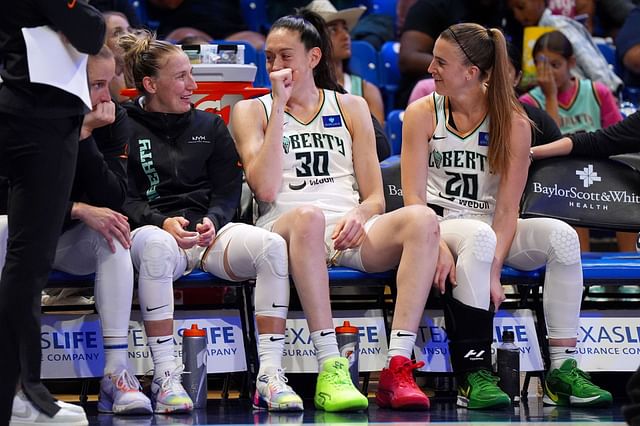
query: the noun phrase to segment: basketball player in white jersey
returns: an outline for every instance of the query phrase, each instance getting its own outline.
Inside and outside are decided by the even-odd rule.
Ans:
[[[550,348],[551,366],[545,384],[545,403],[557,405],[605,405],[611,403],[611,394],[595,386],[577,366],[574,358],[582,290],[582,272],[577,233],[565,223],[552,219],[518,219],[519,203],[527,177],[531,139],[531,125],[514,95],[508,76],[508,62],[505,39],[499,30],[466,23],[454,25],[443,32],[435,43],[434,58],[429,69],[435,80],[437,92],[409,105],[404,118],[402,160],[402,180],[405,205],[433,205],[440,220],[441,240],[435,285],[448,295],[445,313],[453,367],[461,379],[458,394],[458,404],[470,408],[484,408],[509,404],[509,398],[494,385],[498,381],[490,373],[490,358],[483,358],[474,365],[466,354],[491,350],[493,312],[505,298],[500,279],[502,266],[507,265],[524,270],[533,270],[546,265],[543,302]],[[462,330],[458,326],[460,317],[473,326]],[[447,278],[453,286],[452,293],[445,284]]]
[[[397,408],[428,408],[429,400],[415,384],[411,371],[422,366],[411,361],[418,326],[433,279],[439,236],[434,213],[423,204],[400,209],[385,215],[381,175],[377,160],[369,109],[361,97],[341,93],[330,66],[330,40],[323,20],[312,12],[302,10],[301,15],[282,17],[274,23],[267,38],[266,53],[273,93],[261,98],[239,102],[232,112],[232,128],[248,181],[259,204],[258,225],[282,235],[288,244],[290,272],[297,288],[317,353],[319,373],[314,401],[317,408],[329,411],[365,409],[369,402],[352,384],[347,372],[347,360],[339,356],[329,302],[327,263],[346,266],[369,272],[383,271],[398,267],[397,283],[398,293],[387,364],[381,375],[376,401],[382,406]]]

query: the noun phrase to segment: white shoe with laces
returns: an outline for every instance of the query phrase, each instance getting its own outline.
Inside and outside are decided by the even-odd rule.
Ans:
[[[301,411],[304,409],[302,400],[288,384],[284,369],[280,368],[268,367],[261,373],[259,373],[256,383],[256,389],[253,401],[253,408],[258,410],[279,411]]]
[[[154,413],[190,413],[193,409],[193,403],[191,399],[184,388],[181,383],[181,375],[185,366],[181,364],[172,371],[166,372],[164,376],[154,376],[151,386],[152,399],[154,400],[155,406]]]
[[[12,413],[9,426],[26,425],[31,425],[54,424],[69,426],[88,426],[88,421],[86,415],[82,407],[74,406],[73,410],[67,407],[73,405],[65,403],[61,405],[59,400],[58,404],[62,408],[52,417],[50,417],[38,409],[27,397],[21,390],[16,393],[13,400]]]
[[[140,391],[140,384],[136,377],[123,368],[123,369],[113,374],[105,375],[101,381],[98,407],[98,411],[104,413],[143,415],[152,413],[151,400]]]

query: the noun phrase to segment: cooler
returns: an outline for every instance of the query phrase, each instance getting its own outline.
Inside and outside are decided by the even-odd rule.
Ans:
[[[232,106],[240,100],[251,98],[269,93],[270,89],[253,87],[253,82],[255,78],[257,67],[251,64],[193,64],[193,76],[198,85],[192,96],[192,102],[196,108],[220,115],[228,126]],[[137,89],[123,89],[122,94],[129,97],[137,96]]]

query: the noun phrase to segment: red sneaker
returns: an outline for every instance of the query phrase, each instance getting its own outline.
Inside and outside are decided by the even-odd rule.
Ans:
[[[380,376],[378,389],[376,393],[376,401],[379,407],[398,409],[427,409],[431,406],[428,397],[422,392],[415,382],[412,371],[425,365],[423,361],[416,363],[405,357],[401,356],[395,356],[390,359],[389,368],[383,369]]]

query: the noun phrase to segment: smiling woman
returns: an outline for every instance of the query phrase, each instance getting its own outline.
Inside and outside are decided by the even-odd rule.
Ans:
[[[287,384],[281,363],[289,298],[289,288],[286,246],[283,239],[274,233],[244,224],[230,222],[240,202],[242,175],[233,141],[220,116],[192,108],[189,101],[196,87],[188,57],[179,47],[156,39],[149,32],[139,35],[126,34],[119,40],[125,52],[126,73],[142,96],[125,106],[132,122],[131,145],[129,160],[129,189],[124,208],[133,227],[131,255],[139,274],[139,297],[156,373],[151,388],[156,412],[172,412],[191,411],[193,404],[179,381],[183,366],[175,364],[173,337],[173,280],[199,267],[219,277],[234,281],[256,280],[255,295],[256,320],[259,334],[258,348],[260,363],[254,406],[259,409],[294,411],[303,410],[302,400]]]

